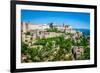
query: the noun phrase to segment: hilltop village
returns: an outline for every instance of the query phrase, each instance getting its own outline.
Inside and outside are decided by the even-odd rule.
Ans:
[[[37,62],[54,61],[63,61],[80,60],[85,60],[90,59],[90,49],[89,45],[90,45],[89,41],[90,39],[85,37],[82,32],[77,31],[72,28],[72,26],[66,24],[62,24],[62,27],[61,25],[57,25],[53,23],[43,24],[35,24],[24,22],[22,22],[21,25],[21,37],[22,41],[21,50],[21,61],[26,63],[27,62]]]

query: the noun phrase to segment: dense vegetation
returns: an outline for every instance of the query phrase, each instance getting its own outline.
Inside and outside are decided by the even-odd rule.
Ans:
[[[37,45],[37,47],[35,48],[30,47],[26,44],[23,42],[22,43],[21,49],[22,55],[24,54],[26,58],[27,59],[22,60],[22,62],[37,62],[52,61],[64,61],[73,60],[74,58],[72,52],[72,46],[83,46],[84,48],[84,55],[82,55],[79,59],[79,60],[83,60],[90,59],[90,49],[88,45],[90,44],[87,42],[87,38],[84,36],[82,36],[76,40],[76,41],[71,38],[71,37],[67,39],[65,39],[64,35],[62,35],[58,37],[47,38],[37,39],[35,43],[31,44],[33,45]],[[71,34],[66,34],[69,35],[71,36]],[[41,46],[43,47],[40,47]]]

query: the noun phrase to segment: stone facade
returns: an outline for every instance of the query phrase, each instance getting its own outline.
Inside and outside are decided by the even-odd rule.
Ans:
[[[84,53],[84,48],[81,46],[73,46],[72,49],[72,53],[74,57],[74,59],[79,59]]]

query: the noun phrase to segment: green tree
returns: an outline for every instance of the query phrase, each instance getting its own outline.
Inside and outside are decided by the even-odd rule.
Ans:
[[[28,45],[23,42],[21,42],[21,52],[25,54],[27,53],[28,49]]]

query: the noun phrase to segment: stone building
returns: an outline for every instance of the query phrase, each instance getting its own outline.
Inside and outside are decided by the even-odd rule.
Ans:
[[[81,46],[73,46],[72,49],[72,53],[74,57],[75,60],[79,59],[84,53],[84,48]]]
[[[35,24],[23,22],[22,21],[21,26],[22,32],[25,32],[33,30],[44,30],[50,27],[48,26],[50,25],[42,24]]]

